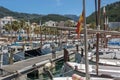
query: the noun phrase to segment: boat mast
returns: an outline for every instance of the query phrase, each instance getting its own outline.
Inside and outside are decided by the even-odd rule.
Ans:
[[[101,0],[98,0],[98,7],[97,4],[97,0],[95,0],[95,6],[96,20],[96,24],[97,30],[100,30],[100,6]],[[99,59],[99,39],[100,33],[97,33],[96,36],[97,40],[96,45],[96,73],[98,76],[99,63],[98,65]]]
[[[83,13],[84,25],[83,23],[84,29],[84,34],[85,46],[85,63],[86,67],[85,65],[86,75],[86,80],[90,80],[89,70],[89,66],[88,63],[89,65],[88,56],[88,48],[87,35],[87,30],[86,23],[86,19],[85,6],[85,0],[83,0]]]
[[[100,10],[101,4],[101,0],[98,0],[98,25],[97,29],[100,30]]]
[[[100,34],[96,33],[96,39],[97,37],[96,44],[96,73],[98,76],[98,56],[99,54],[98,52],[99,48],[98,50],[99,46],[99,35]],[[97,4],[97,0],[95,0],[95,10],[96,22],[96,27],[98,27],[98,17]]]
[[[40,44],[41,42],[40,47],[41,49],[42,45],[42,30],[41,19],[39,24],[40,26]],[[42,17],[41,18],[42,20]]]
[[[104,6],[103,11],[104,23],[104,29],[106,32],[107,28],[107,17],[106,12],[106,8]],[[106,34],[104,32],[104,48],[107,48],[107,43]]]

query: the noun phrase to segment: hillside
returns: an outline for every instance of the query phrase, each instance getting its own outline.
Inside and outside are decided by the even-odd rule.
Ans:
[[[14,12],[10,10],[0,6],[0,18],[3,18],[5,16],[12,16],[17,19],[23,19],[27,21],[28,20],[30,20],[32,22],[40,23],[38,22],[42,19],[42,22],[49,21],[47,20],[60,21],[64,21],[70,19],[70,18],[60,15],[56,14],[40,15],[38,14],[32,14],[24,13]],[[41,17],[42,17],[43,18],[41,18]]]
[[[74,21],[78,21],[79,17],[80,16],[69,14],[67,14],[63,16],[73,19]]]
[[[14,18],[21,19],[25,19],[26,20],[27,19],[31,19],[39,17],[43,16],[42,15],[34,14],[23,13],[15,12],[12,11],[3,7],[0,7],[0,18],[3,18],[5,16],[13,16]]]
[[[30,20],[32,22],[40,23],[39,22],[42,18],[42,23],[49,20],[58,21],[59,22],[60,21],[64,21],[70,19],[77,21],[78,21],[78,19],[79,17],[75,15],[69,14],[71,15],[64,15],[52,14],[44,15],[36,14],[32,14],[24,13],[14,12],[10,10],[0,6],[0,18],[3,18],[5,16],[12,16],[17,19],[23,19],[27,21],[28,20]],[[109,18],[109,21],[112,22],[120,22],[120,14],[119,16],[120,10],[120,0],[119,2],[113,3],[106,6],[106,11]],[[95,21],[95,12],[93,13],[89,16],[87,18],[87,23],[94,23]],[[103,11],[103,6],[101,9],[101,23],[103,20],[103,13],[102,15]]]
[[[106,11],[108,18],[109,16],[109,21],[112,22],[120,22],[120,1],[113,3],[106,6]],[[89,16],[87,18],[87,23],[90,23],[95,22],[95,12],[93,13]],[[101,9],[101,19],[103,19],[103,6]]]

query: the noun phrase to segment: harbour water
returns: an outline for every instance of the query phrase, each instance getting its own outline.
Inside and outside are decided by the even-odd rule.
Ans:
[[[56,65],[55,68],[54,67],[51,71],[53,75],[53,77],[57,77],[61,76],[61,70],[64,63],[62,59],[61,61],[56,62],[55,65]],[[39,74],[39,76],[38,74],[39,78],[37,77],[35,77],[35,73],[33,73],[29,75],[27,80],[49,80],[50,79],[48,75],[44,73]]]

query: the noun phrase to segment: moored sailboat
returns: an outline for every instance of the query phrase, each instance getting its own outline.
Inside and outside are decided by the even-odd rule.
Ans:
[[[97,80],[101,80],[99,79],[104,77],[106,79],[105,80],[109,79],[107,80],[114,80],[115,78],[115,77],[119,76],[119,73],[120,71],[116,70],[115,71],[116,67],[112,67],[108,66],[104,67],[106,66],[98,66],[99,54],[98,55],[99,50],[99,46],[98,48],[99,42],[98,43],[99,39],[99,34],[98,32],[96,37],[97,37],[96,55],[96,66],[94,65],[89,65],[88,56],[88,50],[87,43],[88,45],[87,40],[87,30],[86,26],[85,11],[85,0],[83,0],[83,9],[84,13],[83,11],[84,15],[84,36],[85,34],[84,38],[85,42],[84,41],[85,45],[85,49],[84,47],[85,51],[85,64],[82,64],[74,62],[66,62],[64,65],[64,69],[63,69],[64,71],[63,72],[64,76],[71,76],[75,73],[82,76],[86,76],[85,80],[93,80],[91,79],[97,77]],[[99,28],[99,24],[95,24],[98,26]],[[97,2],[100,3],[100,0]],[[97,21],[97,16],[96,19]],[[104,80],[104,79],[100,79],[103,80]],[[98,0],[94,0],[96,1]],[[100,8],[100,5],[99,6]]]

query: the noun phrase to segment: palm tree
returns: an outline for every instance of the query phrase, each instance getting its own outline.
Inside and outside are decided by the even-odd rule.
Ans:
[[[45,39],[46,41],[47,29],[44,25],[43,32],[44,30],[43,34],[45,35]]]
[[[25,25],[25,21],[24,20],[20,20],[19,24],[20,28],[20,30],[19,31],[23,29]]]
[[[19,31],[19,35],[20,33],[20,31],[24,29],[25,23],[25,21],[24,20],[20,20],[19,23],[19,28],[20,26]],[[23,34],[22,37],[23,38]],[[24,39],[22,39],[22,40],[23,40]]]
[[[4,27],[7,32],[10,33],[11,37],[12,35],[11,30],[12,32],[12,28],[11,23],[10,25],[9,23],[4,26]]]
[[[65,26],[71,27],[74,26],[74,23],[69,20],[68,20],[66,21],[65,22]]]
[[[30,41],[30,36],[29,35],[31,27],[30,26],[28,23],[25,23],[25,25],[23,29],[26,30],[27,34],[28,41],[29,39]]]
[[[91,23],[90,24],[90,28],[95,29],[95,23],[93,22]]]
[[[20,20],[20,22],[19,23],[21,28],[23,28],[25,24],[25,21],[24,20]]]
[[[34,33],[37,34],[37,38],[38,36],[38,35],[40,32],[40,27],[38,26],[37,25],[34,29]]]
[[[4,27],[6,31],[10,33],[12,31],[12,27],[11,24],[8,23],[7,25],[6,23]]]
[[[11,23],[12,29],[15,33],[15,37],[18,30],[19,30],[20,26],[18,21],[14,21]]]

